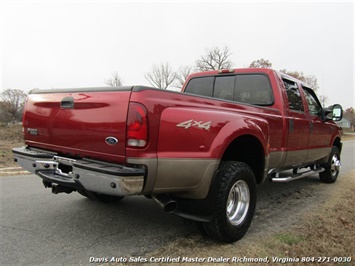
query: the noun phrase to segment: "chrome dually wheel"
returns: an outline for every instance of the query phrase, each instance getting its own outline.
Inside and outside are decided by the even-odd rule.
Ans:
[[[339,171],[340,171],[340,167],[341,165],[340,160],[337,155],[338,154],[334,154],[331,160],[331,166],[330,171],[331,169],[331,174],[333,177],[337,175],[338,175]]]
[[[242,223],[246,216],[249,208],[250,197],[250,193],[248,185],[244,180],[238,180],[233,186],[229,193],[228,199],[227,202],[227,216],[229,220],[232,225],[238,225]]]

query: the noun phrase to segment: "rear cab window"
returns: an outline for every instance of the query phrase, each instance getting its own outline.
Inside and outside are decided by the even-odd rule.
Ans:
[[[189,93],[203,96],[212,97],[214,81],[214,77],[200,77],[192,79],[191,79],[188,85],[185,90],[185,92]]]
[[[267,106],[272,105],[274,102],[273,94],[270,82],[268,76],[264,74],[236,74],[232,75],[224,75],[192,78],[187,85],[184,92],[197,95],[211,97],[219,99],[256,105]]]

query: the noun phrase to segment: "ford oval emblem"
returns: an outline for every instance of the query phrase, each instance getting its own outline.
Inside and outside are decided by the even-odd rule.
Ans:
[[[117,138],[113,137],[109,136],[111,137],[107,137],[105,140],[105,142],[109,145],[115,145],[119,142]]]

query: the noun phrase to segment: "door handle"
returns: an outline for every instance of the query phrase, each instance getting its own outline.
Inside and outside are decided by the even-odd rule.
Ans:
[[[60,105],[61,109],[74,109],[74,98],[71,96],[66,96],[68,97],[64,97],[61,101]]]

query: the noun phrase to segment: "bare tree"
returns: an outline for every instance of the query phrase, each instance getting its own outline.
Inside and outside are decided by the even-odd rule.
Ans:
[[[306,84],[307,84],[315,91],[317,91],[319,88],[318,82],[316,77],[313,75],[308,75],[310,76],[305,76],[305,80],[304,80]],[[325,95],[324,98],[327,98]]]
[[[182,87],[188,77],[192,72],[192,67],[190,66],[181,66],[177,72],[176,75],[176,81],[177,79],[176,86],[178,87]]]
[[[153,65],[152,70],[151,72],[147,73],[144,75],[145,77],[153,87],[162,88],[160,89],[165,89],[170,85],[176,80],[176,72],[173,71],[170,65],[166,62],[159,65]]]
[[[7,122],[5,123],[14,122],[12,123],[18,122],[22,120],[22,115],[23,109],[27,95],[22,90],[14,89],[8,89],[1,93],[1,97],[2,101],[1,104],[0,115],[2,122]]]
[[[268,60],[266,60],[262,58],[263,59],[255,60],[250,64],[249,68],[272,68],[272,63]]]
[[[298,79],[304,82],[308,85],[309,85],[316,93],[319,88],[318,82],[316,77],[313,75],[309,75],[305,76],[303,72],[293,71],[288,71],[285,69],[282,70],[279,70],[282,72]],[[323,107],[328,101],[328,97],[325,95],[319,95],[319,97],[318,97]]]
[[[328,101],[328,97],[324,95],[320,95],[319,98],[320,103],[321,101],[322,106],[326,106],[326,104]]]
[[[350,121],[350,125],[351,131],[355,132],[355,109],[352,107],[346,109],[343,115],[344,118]]]
[[[308,85],[315,91],[317,91],[319,88],[318,82],[316,77],[313,75],[311,75],[305,76],[303,72],[293,71],[289,71],[285,69],[281,70],[280,71],[288,75],[298,79],[304,82]]]
[[[231,68],[233,64],[230,60],[229,58],[231,54],[230,49],[226,46],[223,48],[213,47],[212,49],[206,50],[206,54],[202,55],[200,59],[196,60],[195,65],[196,63],[196,69],[199,71],[220,70],[218,69],[229,69]]]
[[[118,72],[114,72],[110,75],[112,76],[104,82],[106,85],[114,87],[121,86],[123,85],[123,81],[121,77],[119,76]]]

